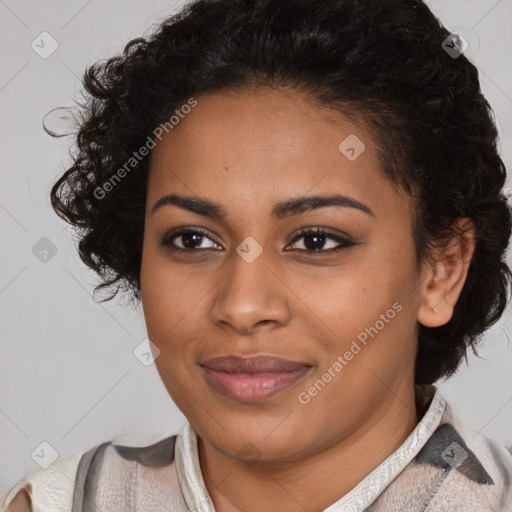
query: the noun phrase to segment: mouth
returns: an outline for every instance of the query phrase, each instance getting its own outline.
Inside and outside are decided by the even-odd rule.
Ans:
[[[227,356],[207,360],[200,364],[208,384],[216,391],[236,402],[251,403],[262,401],[292,387],[301,380],[311,371],[312,365],[271,356],[242,357],[234,356]]]

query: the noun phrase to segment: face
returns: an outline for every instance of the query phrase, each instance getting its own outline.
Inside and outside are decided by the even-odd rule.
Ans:
[[[417,268],[412,233],[412,211],[408,198],[383,177],[377,151],[369,133],[360,125],[315,106],[293,90],[282,89],[196,96],[197,104],[153,149],[148,187],[141,279],[142,300],[149,338],[161,352],[154,362],[170,395],[201,438],[223,453],[242,460],[249,455],[270,461],[294,460],[320,451],[389,411],[399,395],[413,389],[421,274]],[[305,199],[340,196],[329,203]],[[178,196],[205,200],[196,203],[180,201]]]

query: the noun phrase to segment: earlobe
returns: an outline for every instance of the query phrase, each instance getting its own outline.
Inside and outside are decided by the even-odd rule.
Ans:
[[[438,327],[444,325],[449,322],[452,316],[454,307],[450,307],[450,305],[445,303],[443,304],[438,304],[437,307],[428,307],[423,302],[418,313],[418,322],[427,327]]]
[[[430,262],[427,274],[422,284],[422,298],[420,308],[418,312],[418,322],[427,327],[438,327],[444,325],[450,321],[456,304],[459,298],[468,274],[471,261],[475,249],[474,236],[474,225],[468,217],[456,220],[453,237],[440,247],[437,251],[434,263]]]

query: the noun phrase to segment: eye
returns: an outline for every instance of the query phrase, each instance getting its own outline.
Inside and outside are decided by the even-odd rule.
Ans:
[[[299,233],[292,241],[296,245],[301,245],[306,248],[294,247],[303,252],[309,252],[313,254],[324,254],[334,252],[357,245],[357,244],[346,237],[333,233],[326,232],[321,226],[314,229],[308,228],[303,228]],[[331,241],[331,248],[325,248],[326,241],[330,239]],[[295,243],[301,239],[305,240],[300,244]],[[332,247],[332,241],[334,241],[334,247]]]
[[[292,241],[293,245],[301,245],[296,242],[301,239],[305,239],[306,243],[302,242],[303,248],[295,247],[292,249],[297,249],[302,252],[308,252],[314,254],[324,254],[334,252],[357,245],[357,244],[346,237],[334,233],[330,233],[319,227],[313,229],[304,227]],[[175,229],[165,235],[161,242],[162,246],[168,247],[172,250],[179,250],[183,251],[192,250],[222,250],[222,247],[213,240],[207,235],[207,231],[200,228],[185,227]],[[326,241],[331,240],[331,247],[325,248]],[[203,242],[210,240],[211,245],[203,245]],[[180,240],[180,244],[175,243]]]
[[[200,228],[192,228],[186,227],[173,230],[170,232],[162,239],[161,244],[166,247],[170,246],[171,250],[206,249],[220,250],[216,248],[221,246],[207,236],[207,232]],[[216,247],[202,245],[204,240],[210,240]],[[174,241],[175,239],[181,241],[181,245],[177,245]]]

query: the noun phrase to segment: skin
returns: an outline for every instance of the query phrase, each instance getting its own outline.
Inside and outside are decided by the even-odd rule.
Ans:
[[[414,364],[417,347],[418,322],[431,327],[447,323],[464,284],[474,247],[472,235],[453,239],[430,263],[417,267],[412,234],[413,206],[408,197],[383,177],[375,143],[363,125],[317,107],[294,90],[285,88],[254,91],[235,91],[196,96],[198,103],[156,146],[151,157],[141,275],[142,300],[149,338],[161,351],[155,362],[166,389],[198,435],[201,472],[217,511],[320,511],[341,498],[402,444],[421,419],[414,402]],[[260,402],[249,404],[232,401],[210,387],[198,362],[231,354],[242,356],[268,354],[313,365],[309,374],[291,388]],[[403,307],[306,405],[298,401],[298,394],[309,389],[350,348],[352,341],[397,302]],[[281,219],[271,217],[274,203],[299,197],[334,193],[349,197],[369,207],[374,216],[352,207],[330,206],[307,211]],[[228,216],[220,221],[171,204],[151,212],[159,198],[171,193],[203,197],[220,204]],[[321,255],[313,254],[311,236],[294,239],[300,228],[318,226],[356,242],[354,246]],[[208,233],[196,247],[179,251],[191,236],[176,236],[167,248],[160,243],[167,233],[180,226],[202,227]],[[338,150],[340,142],[353,133],[367,146],[364,152],[352,162]],[[235,251],[248,236],[256,240],[263,250],[250,264]],[[340,244],[327,236],[319,247],[329,250]],[[468,227],[468,220],[460,219],[460,225]]]

